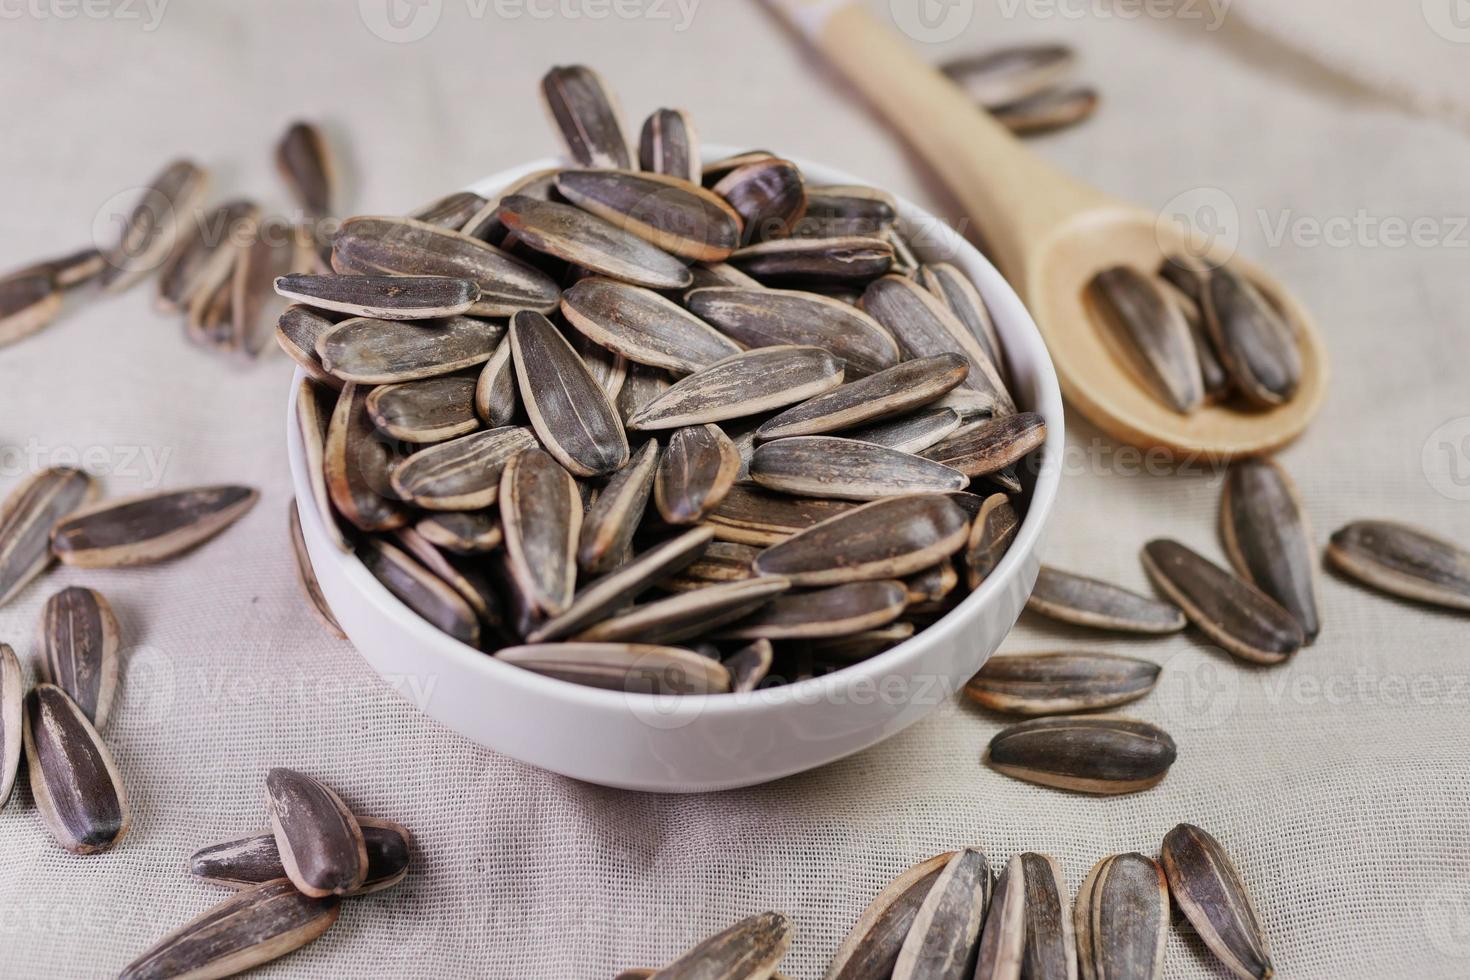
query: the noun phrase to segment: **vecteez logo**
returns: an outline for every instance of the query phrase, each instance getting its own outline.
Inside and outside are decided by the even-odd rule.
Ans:
[[[1435,33],[1446,40],[1461,44],[1470,44],[1470,0],[1420,0],[1425,21]]]
[[[443,0],[358,0],[360,18],[369,31],[382,40],[397,44],[417,42],[428,36],[439,23],[443,10]]]
[[[1177,251],[1182,243],[1188,243],[1188,250],[1193,257],[1225,262],[1233,257],[1239,246],[1241,227],[1240,212],[1233,199],[1223,189],[1212,187],[1199,187],[1178,194],[1161,208],[1156,218],[1155,235],[1161,250],[1167,253]]]

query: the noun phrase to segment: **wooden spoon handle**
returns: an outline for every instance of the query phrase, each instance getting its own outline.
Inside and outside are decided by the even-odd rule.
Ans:
[[[1057,227],[1084,211],[1113,203],[1107,196],[1072,179],[1028,150],[963,91],[926,62],[867,11],[848,0],[771,0],[771,4],[861,91],[938,174],[981,228],[1004,273],[1020,289],[1027,259]]]

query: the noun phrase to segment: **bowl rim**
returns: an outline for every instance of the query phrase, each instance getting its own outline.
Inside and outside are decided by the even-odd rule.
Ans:
[[[677,704],[677,711],[718,716],[776,710],[792,702],[832,701],[861,684],[877,685],[903,664],[919,657],[927,646],[961,630],[979,610],[1008,587],[1040,540],[1060,487],[1065,429],[1062,398],[1055,367],[1038,327],[1008,282],[983,253],[939,217],[896,194],[900,226],[922,224],[937,231],[937,242],[918,251],[943,251],[950,262],[962,254],[982,274],[976,284],[1008,347],[1018,339],[1007,335],[1015,329],[1033,362],[1033,404],[1026,409],[1042,415],[1048,427],[1028,508],[1011,548],[986,580],[938,620],[882,653],[823,675],[757,691],[669,696],[599,689],[550,677],[513,665],[440,632],[401,601],[369,572],[355,553],[329,545],[321,550],[340,563],[344,578],[384,615],[393,617],[420,645],[417,655],[429,654],[489,681],[595,710],[613,708],[660,714]],[[312,499],[296,413],[296,400],[306,373],[297,365],[287,402],[287,455],[297,501]],[[519,178],[544,170],[569,166],[565,158],[546,157],[508,168],[469,184],[463,189],[489,197]],[[853,184],[882,187],[834,167],[787,155],[802,171],[824,184]],[[325,538],[316,507],[298,507],[304,532]],[[738,148],[716,143],[702,146],[701,157],[705,163],[740,152]]]

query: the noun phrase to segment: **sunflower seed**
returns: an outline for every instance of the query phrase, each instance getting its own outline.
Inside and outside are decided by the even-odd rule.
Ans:
[[[105,726],[115,695],[118,673],[119,627],[110,605],[100,593],[80,587],[70,587],[51,596],[43,607],[37,638],[42,678],[64,690],[98,730]]]
[[[474,315],[493,317],[510,316],[522,308],[551,313],[559,302],[560,290],[548,274],[476,238],[412,219],[363,216],[347,219],[333,242],[333,266],[340,272],[410,276],[438,276],[472,280],[481,292],[470,311]]]
[[[429,224],[458,231],[488,204],[487,200],[474,192],[460,191],[445,196],[411,213],[408,217]]]
[[[974,56],[954,60],[941,65],[941,70],[965,90],[974,101],[987,108],[1004,105],[1025,99],[1054,88],[1074,69],[1076,57],[1072,49],[1063,45],[1042,44],[1007,47]]]
[[[497,511],[482,510],[476,511],[430,513],[420,518],[413,527],[418,534],[435,546],[459,555],[478,555],[495,551],[503,542],[503,532]]]
[[[1302,646],[1305,639],[1301,626],[1292,615],[1259,589],[1238,579],[1181,544],[1164,538],[1148,542],[1142,556],[1146,573],[1165,596],[1181,608],[1192,623],[1216,643],[1241,659],[1260,664],[1282,663]]]
[[[180,229],[177,243],[160,270],[155,305],[160,311],[170,313],[195,308],[200,297],[217,289],[230,274],[242,248],[256,240],[260,212],[257,205],[247,200],[234,200],[210,210]]]
[[[605,220],[571,205],[538,200],[522,195],[513,195],[502,199],[498,213],[500,222],[524,245],[602,275],[655,289],[674,289],[686,287],[692,282],[691,274],[679,259]]]
[[[776,155],[766,150],[757,149],[742,152],[711,162],[703,166],[701,173],[701,181],[705,187],[711,187],[739,167],[769,159],[775,159]]]
[[[42,274],[5,277],[0,280],[0,347],[15,342],[40,330],[54,320],[62,305],[62,295],[50,277]]]
[[[568,642],[505,648],[493,654],[496,658],[534,672],[578,684],[631,693],[680,694],[705,694],[727,692],[730,686],[729,674],[721,664],[688,650],[643,644]]]
[[[55,525],[51,532],[52,551],[67,565],[93,568],[116,567],[153,563],[176,556],[208,540],[245,514],[255,503],[259,492],[247,487],[226,485],[140,495],[92,504],[76,510]]]
[[[519,403],[513,365],[512,349],[508,336],[502,339],[480,373],[475,389],[474,404],[476,413],[488,426],[498,427],[510,424],[515,418],[519,410]]]
[[[476,564],[451,559],[415,530],[405,527],[392,532],[393,541],[428,571],[464,599],[482,623],[494,626],[502,625],[504,619],[498,594],[488,577]]]
[[[106,292],[115,293],[123,291],[157,269],[174,248],[181,222],[188,220],[204,193],[208,180],[208,173],[190,160],[178,160],[169,164],[146,188],[125,222],[119,241],[105,252],[106,266],[100,273],[100,281]]]
[[[191,301],[185,316],[185,335],[194,343],[207,349],[226,350],[229,329],[227,321],[231,299],[233,270],[242,249],[230,247],[229,261],[223,270],[222,279],[209,290],[197,293]]]
[[[471,280],[433,276],[342,275],[287,275],[275,279],[275,290],[280,296],[315,307],[356,316],[390,320],[414,320],[455,316],[469,312],[479,299],[479,287]]]
[[[582,167],[609,167],[631,169],[633,158],[621,122],[616,100],[600,75],[593,69],[580,65],[552,67],[541,79],[542,102],[566,144],[570,156]]]
[[[1059,621],[1097,629],[1148,634],[1165,634],[1183,630],[1188,622],[1178,608],[1101,581],[1042,566],[1027,605],[1029,610]]]
[[[744,693],[756,690],[768,675],[773,661],[774,652],[770,640],[759,639],[743,647],[723,660],[724,665],[731,675],[733,693]]]
[[[1157,684],[1161,669],[1157,664],[1139,659],[1099,653],[1051,653],[992,657],[966,685],[965,692],[971,699],[991,710],[1025,715],[1053,715],[1114,707],[1146,696]]]
[[[239,890],[287,877],[274,834],[268,830],[245,837],[205,847],[191,855],[189,866],[190,873],[209,882]],[[399,882],[407,875],[413,836],[402,826],[391,821],[357,817],[367,853],[368,868],[363,884],[348,894],[358,896],[383,890]]]
[[[825,980],[885,980],[892,975],[899,953],[923,902],[951,860],[956,856],[955,852],[947,852],[914,865],[886,886],[865,909],[837,951],[825,975]]]
[[[660,583],[661,588],[676,592],[689,591],[705,587],[712,583],[740,581],[756,577],[751,564],[760,550],[752,545],[717,540],[712,542],[700,557],[693,562],[678,575]],[[714,531],[713,525],[700,525],[709,527]]]
[[[763,283],[787,284],[816,283],[838,284],[866,282],[889,272],[894,260],[893,246],[885,239],[875,237],[847,236],[838,238],[774,239],[743,247],[729,257],[730,263]]]
[[[785,916],[776,912],[765,912],[747,918],[699,943],[668,966],[653,974],[652,980],[762,980],[771,976],[790,946],[790,924]]]
[[[691,291],[685,299],[691,310],[746,347],[756,348],[794,344],[821,347],[844,361],[852,378],[869,375],[899,363],[899,348],[889,332],[865,313],[839,301],[813,293],[769,290],[762,288],[710,287]]]
[[[744,289],[763,289],[762,285],[756,280],[728,263],[696,263],[689,267],[692,278],[691,287],[683,293],[686,304],[693,289],[730,287]]]
[[[501,486],[502,470],[514,456],[535,446],[535,439],[525,427],[507,426],[478,432],[419,450],[393,467],[390,477],[393,494],[424,509],[470,511],[488,507],[496,502]]]
[[[534,197],[541,200],[552,200],[555,189],[555,177],[561,172],[559,168],[550,168],[532,172],[511,182],[496,195],[489,198],[479,211],[467,219],[460,229],[461,233],[475,239],[498,245],[504,244],[507,235],[506,230],[498,218],[499,201],[505,197],[518,194]]]
[[[1003,348],[987,305],[970,279],[950,263],[923,264],[919,271],[919,282],[948,309],[969,331],[983,349],[1002,380],[1008,380]]]
[[[733,484],[740,465],[740,457],[734,445],[718,426],[708,424],[677,429],[673,432],[667,449],[658,466],[653,488],[655,503],[665,522],[672,525],[691,524],[699,521],[721,502]]]
[[[826,185],[807,188],[807,208],[805,214],[792,228],[791,236],[823,238],[853,236],[879,236],[892,226],[897,216],[897,204],[892,195],[874,188],[858,185]]]
[[[561,309],[568,322],[595,344],[622,355],[638,364],[667,369],[682,374],[693,373],[730,356],[741,353],[741,347],[681,307],[651,290],[600,277],[590,277],[580,281],[564,294]]]
[[[1097,311],[1102,333],[1120,359],[1161,402],[1180,414],[1191,414],[1203,404],[1205,395],[1199,358],[1188,323],[1156,279],[1128,266],[1115,266],[1099,272],[1088,285],[1087,297]]]
[[[991,870],[985,855],[976,848],[964,848],[951,858],[928,891],[919,907],[898,955],[892,975],[893,980],[968,980],[973,967],[992,884]]]
[[[1206,403],[1216,403],[1226,398],[1234,388],[1234,383],[1225,368],[1205,323],[1202,311],[1198,302],[1168,279],[1160,278],[1158,283],[1173,304],[1177,307],[1189,326],[1198,358]]]
[[[572,600],[577,570],[576,553],[583,513],[574,479],[546,452],[536,447],[522,451],[506,464],[500,478],[500,506],[510,571],[538,611],[550,617],[566,611]]]
[[[129,830],[131,817],[125,790],[111,754],[79,706],[60,687],[42,682],[27,697],[23,737],[32,794],[44,823],[57,843],[73,853],[88,854],[103,851],[118,843]]]
[[[833,432],[876,419],[899,415],[938,399],[964,381],[970,363],[959,354],[942,354],[936,356],[907,361],[838,388],[794,407],[762,424],[756,434],[758,441]]]
[[[966,428],[923,452],[922,456],[955,468],[972,477],[986,476],[1013,465],[1044,444],[1046,437],[1046,423],[1038,413],[1020,412],[998,418],[984,420]]]
[[[964,514],[954,503],[940,495],[914,495],[875,501],[831,517],[763,551],[754,563],[757,574],[785,576],[798,586],[815,586],[900,577],[922,570],[950,556],[964,546],[968,527]]]
[[[0,643],[0,807],[4,806],[12,793],[17,776],[23,747],[24,703],[26,692],[24,678],[18,658],[8,644]]]
[[[573,475],[583,477],[607,474],[620,469],[629,459],[629,448],[622,424],[608,396],[561,333],[543,315],[524,310],[513,318],[510,333],[516,378],[533,428],[549,452]]]
[[[1072,919],[1068,912],[1070,899],[1064,877],[1055,859],[1050,856],[1027,852],[1020,855],[1021,880],[1012,884],[1023,888],[1025,900],[1025,943],[1021,974],[1029,980],[1077,980],[1077,962],[1075,936]]]
[[[366,407],[377,428],[391,438],[414,443],[432,443],[474,432],[480,424],[474,408],[476,378],[460,375],[438,377],[375,388],[367,398]]]
[[[740,243],[746,245],[771,239],[786,238],[806,212],[807,202],[804,180],[797,166],[789,161],[777,158],[765,158],[737,167],[721,178],[712,188],[714,193],[727,201],[739,216],[741,225]]]
[[[586,642],[619,642],[672,643],[700,636],[718,627],[742,618],[765,604],[774,596],[788,589],[790,584],[785,578],[761,577],[709,586],[702,589],[681,593],[632,607],[616,616],[604,620],[578,634],[575,639]]]
[[[1291,399],[1299,386],[1302,368],[1301,359],[1292,328],[1251,283],[1224,266],[1212,270],[1204,283],[1202,306],[1210,335],[1225,366],[1243,396],[1253,404],[1264,407],[1279,405]]]
[[[279,880],[244,889],[167,936],[125,968],[118,980],[162,980],[174,977],[219,977],[233,975],[290,953],[317,938],[335,922],[340,910],[337,899],[313,899],[301,894],[289,881]]]
[[[395,596],[417,614],[442,632],[471,646],[479,646],[480,628],[476,612],[458,592],[395,546],[379,538],[365,537],[359,543],[357,554],[371,573]]]
[[[289,505],[288,523],[298,580],[315,616],[328,630],[341,639],[347,638],[320,589],[301,530],[297,502],[294,498]]]
[[[316,345],[320,338],[334,327],[338,321],[302,305],[290,305],[277,320],[276,339],[279,346],[307,375],[311,380],[339,389],[343,382],[326,371],[316,351]]]
[[[1131,853],[1106,857],[1094,866],[1078,893],[1075,911],[1075,932],[1082,980],[1161,980],[1170,921],[1168,884],[1161,866],[1143,854]]]
[[[751,615],[716,633],[722,639],[793,639],[850,635],[885,626],[903,614],[909,596],[902,583],[890,581],[848,583],[811,592],[778,596]]]
[[[611,476],[596,501],[588,510],[582,526],[578,552],[578,564],[587,573],[609,572],[628,549],[642,519],[649,496],[652,490],[659,458],[659,447],[656,440],[649,440],[625,466]]]
[[[1138,792],[1154,786],[1163,779],[1176,757],[1176,746],[1168,734],[1147,722],[1115,717],[1060,717],[1032,719],[1001,731],[990,742],[988,762],[997,771],[1026,781],[1077,792],[1110,795]]]
[[[871,630],[839,637],[816,639],[809,642],[808,647],[814,655],[824,661],[845,664],[860,662],[886,650],[912,637],[916,630],[911,622],[899,622],[876,630]]]
[[[1290,477],[1272,460],[1256,459],[1235,464],[1228,472],[1222,496],[1221,525],[1224,548],[1237,572],[1271,597],[1296,618],[1302,627],[1306,644],[1312,643],[1320,631],[1315,575],[1315,558],[1310,527]]]
[[[1212,835],[1194,825],[1179,824],[1165,836],[1161,850],[1161,860],[1171,893],[1181,910],[1207,946],[1233,974],[1249,980],[1266,980],[1274,975],[1266,934],[1239,872],[1222,846]]]
[[[286,874],[300,892],[314,898],[345,894],[363,885],[367,870],[367,855],[363,835],[356,819],[336,793],[314,778],[286,768],[276,767],[268,772],[265,786],[272,833]]]
[[[456,317],[432,323],[412,323],[372,318],[357,317],[341,322],[319,338],[317,349],[325,369],[340,380],[370,385],[399,383],[447,374],[484,363],[489,359],[504,333],[503,325],[468,317]]]
[[[873,500],[905,494],[950,492],[963,489],[970,481],[962,472],[920,457],[871,444],[827,436],[801,436],[768,442],[756,448],[750,464],[750,477],[762,486],[788,494],[852,500]]]
[[[603,389],[611,403],[615,401],[625,381],[629,363],[625,357],[595,343],[577,329],[559,329],[561,333],[572,347],[599,386]]]
[[[854,509],[856,505],[850,502],[815,498],[796,498],[768,491],[752,484],[737,483],[706,521],[715,527],[716,539],[758,546],[773,545],[785,540],[795,533],[811,527],[829,518]]]
[[[960,427],[960,416],[951,408],[938,408],[916,413],[889,421],[883,421],[860,428],[848,430],[841,433],[845,438],[871,443],[904,452],[919,454],[942,441]]]
[[[100,492],[96,482],[83,471],[69,468],[50,468],[34,474],[15,487],[0,507],[0,606],[14,598],[27,583],[47,568],[53,559],[49,537],[52,527],[72,513],[95,500]]]
[[[390,530],[406,523],[406,514],[394,501],[398,494],[391,484],[390,473],[396,462],[392,449],[380,440],[366,410],[366,401],[371,389],[349,383],[338,397],[330,419],[323,451],[323,472],[327,492],[336,511],[362,531]],[[304,399],[298,398],[298,411],[302,409]]]
[[[968,584],[971,590],[977,589],[993,572],[1008,551],[1019,528],[1019,518],[1005,493],[996,493],[986,498],[974,518],[964,553]]]
[[[299,120],[290,126],[277,144],[275,158],[279,173],[297,202],[305,211],[308,217],[321,218],[331,214],[338,191],[337,169],[329,145],[316,125]]]
[[[328,479],[326,458],[329,422],[333,416],[336,393],[304,378],[298,387],[295,408],[312,498],[310,502],[327,537],[343,552],[352,550],[338,523]]]
[[[958,574],[952,561],[945,561],[905,579],[904,584],[907,594],[907,601],[912,605],[940,602],[950,595],[958,583]]]
[[[655,111],[644,122],[640,135],[639,162],[642,170],[676,177],[698,186],[702,178],[698,136],[690,115],[683,110],[663,108]]]
[[[1383,521],[1358,521],[1344,526],[1332,535],[1327,552],[1328,560],[1339,570],[1363,583],[1394,596],[1455,609],[1470,609],[1470,553],[1453,544],[1406,525]]]
[[[107,265],[100,251],[94,247],[87,247],[59,257],[39,261],[0,276],[0,281],[40,276],[50,280],[53,285],[62,289],[68,289],[84,284],[97,277]]]
[[[278,277],[291,274],[290,267],[293,255],[292,243],[272,233],[262,233],[250,246],[239,254],[231,279],[229,321],[231,336],[229,347],[253,357],[258,356],[264,345],[264,324],[268,322],[267,310],[273,311],[283,306],[275,297],[272,285]]]
[[[1094,114],[1100,101],[1097,90],[1086,85],[1051,90],[1020,101],[997,107],[991,110],[995,118],[1015,135],[1028,135],[1064,128],[1084,121]]]
[[[626,426],[633,430],[656,430],[703,424],[754,415],[811,398],[839,386],[843,378],[843,364],[827,352],[816,347],[782,346],[753,350],[724,359],[675,383],[670,389],[630,417]]]
[[[723,262],[740,244],[741,217],[721,196],[681,179],[654,174],[612,170],[574,170],[561,172],[556,179],[557,191],[571,203],[670,254],[691,261]]]
[[[1012,857],[1001,873],[994,888],[979,944],[973,980],[1020,980],[1026,943],[1026,896],[1024,864],[1021,855]]]

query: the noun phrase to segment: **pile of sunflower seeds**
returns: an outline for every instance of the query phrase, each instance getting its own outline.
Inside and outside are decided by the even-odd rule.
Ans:
[[[941,65],[941,70],[1000,122],[1017,135],[1024,136],[1065,128],[1085,121],[1097,110],[1100,99],[1093,87],[1066,84],[1075,69],[1078,57],[1072,48],[1058,44],[1036,44],[1002,48],[950,61]]]
[[[1017,410],[998,333],[976,289],[953,265],[918,263],[898,228],[894,199],[870,187],[809,186],[794,163],[758,150],[700,168],[693,124],[684,112],[660,109],[647,119],[635,152],[602,79],[586,67],[558,67],[543,78],[542,97],[577,167],[528,174],[493,200],[455,193],[406,217],[348,217],[331,244],[332,273],[281,276],[276,290],[294,303],[278,322],[278,342],[308,375],[297,401],[316,514],[340,549],[352,549],[393,594],[445,633],[529,670],[592,686],[663,693],[737,692],[830,670],[877,653],[941,616],[987,577],[1004,555],[1024,515],[1023,465],[1046,438],[1041,417]],[[329,618],[302,565],[313,604]]]

